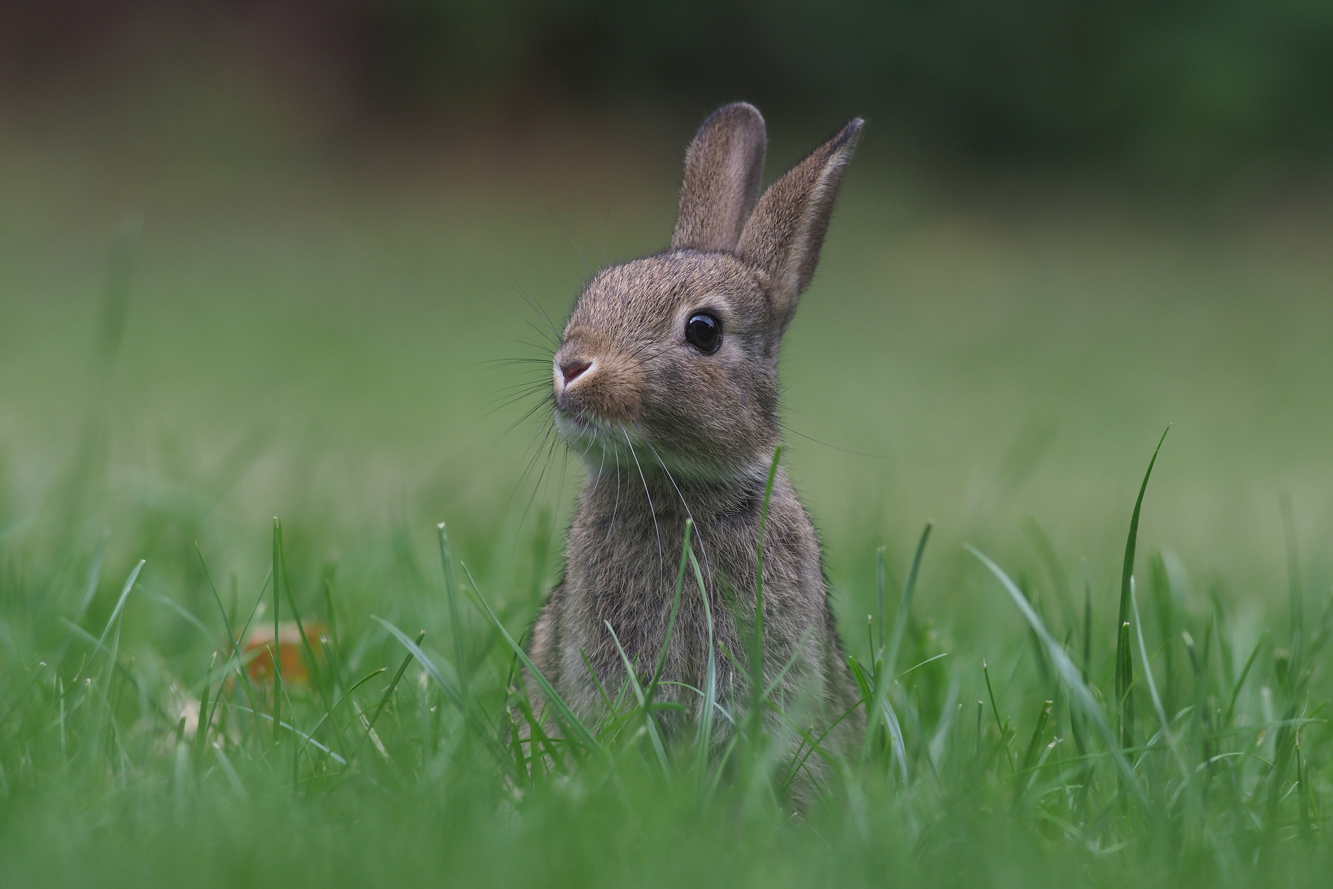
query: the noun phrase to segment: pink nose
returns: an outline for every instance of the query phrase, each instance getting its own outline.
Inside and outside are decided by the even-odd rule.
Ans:
[[[591,362],[580,360],[571,360],[561,363],[560,370],[565,386],[570,384],[574,381],[591,367]]]

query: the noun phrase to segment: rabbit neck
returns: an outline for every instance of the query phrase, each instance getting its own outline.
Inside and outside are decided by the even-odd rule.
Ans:
[[[619,472],[588,477],[569,536],[566,554],[567,579],[576,586],[632,589],[649,600],[659,600],[674,588],[685,540],[686,523],[692,522],[691,545],[710,588],[716,575],[725,576],[733,587],[742,588],[752,585],[765,500],[767,472],[707,482],[669,477],[662,473]],[[809,525],[784,474],[779,470],[774,483],[766,519],[770,529],[793,522]],[[771,557],[782,560],[776,538],[766,549]]]
[[[627,469],[621,467],[587,478],[580,504],[580,514],[591,518],[604,516],[608,522],[614,514],[642,513],[646,518],[682,527],[687,520],[693,520],[698,534],[720,524],[735,529],[739,525],[758,524],[767,486],[767,467],[756,467],[755,471],[720,479],[704,479],[683,477],[631,466]],[[775,484],[775,489],[786,488],[784,476],[782,485]]]

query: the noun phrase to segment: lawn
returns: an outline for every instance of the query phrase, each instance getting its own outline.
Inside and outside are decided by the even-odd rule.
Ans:
[[[901,729],[875,732],[863,760],[845,764],[823,804],[795,819],[774,795],[762,737],[746,739],[721,781],[683,748],[660,762],[636,710],[535,780],[515,768],[505,742],[514,654],[499,628],[520,639],[559,572],[560,541],[582,468],[543,444],[545,415],[507,397],[529,372],[501,360],[542,355],[546,312],[558,323],[592,268],[665,246],[674,209],[678,154],[641,137],[544,133],[503,153],[469,143],[416,153],[190,152],[153,159],[113,145],[72,152],[11,138],[0,155],[0,885],[902,885],[1324,885],[1333,865],[1325,835],[1333,793],[1328,635],[1333,567],[1333,263],[1327,193],[1268,185],[1175,197],[1056,175],[945,175],[891,162],[870,131],[847,181],[819,272],[785,341],[785,463],[823,535],[843,639]],[[299,617],[319,652],[281,685],[238,668],[229,639],[272,625]],[[1138,517],[1129,581],[1125,558],[1139,488],[1166,427]],[[902,634],[894,658],[879,644]],[[772,165],[796,159],[779,144]]]

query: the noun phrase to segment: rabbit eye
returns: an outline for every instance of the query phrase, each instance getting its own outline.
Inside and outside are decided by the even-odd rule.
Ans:
[[[715,316],[705,313],[700,313],[691,316],[687,323],[685,333],[686,340],[696,348],[707,354],[711,354],[717,350],[721,342],[721,322]]]

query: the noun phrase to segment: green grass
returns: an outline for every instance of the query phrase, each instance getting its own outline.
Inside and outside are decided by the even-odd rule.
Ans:
[[[625,691],[621,719],[568,729],[534,777],[516,761],[508,729],[519,641],[558,571],[559,535],[580,470],[543,457],[537,420],[504,434],[523,406],[487,411],[525,372],[483,361],[536,355],[515,284],[558,316],[591,263],[657,248],[669,228],[675,157],[622,166],[623,195],[596,162],[571,159],[566,185],[515,188],[503,163],[477,181],[420,164],[385,180],[373,169],[130,176],[109,194],[79,183],[123,181],[21,153],[0,168],[0,205],[31,208],[6,219],[0,254],[0,822],[0,885],[695,885],[1323,885],[1333,866],[1326,837],[1333,794],[1329,659],[1333,416],[1326,412],[1332,267],[1301,220],[1190,213],[1164,222],[1141,207],[1075,207],[1000,185],[964,201],[872,166],[852,176],[818,277],[789,336],[783,363],[789,437],[782,455],[825,535],[841,626],[875,725],[858,760],[841,764],[825,800],[795,820],[779,799],[787,774],[751,723],[723,763],[658,743],[648,686]],[[296,620],[313,683],[250,682],[235,649],[255,627]],[[698,594],[692,560],[681,553],[679,595]],[[140,208],[143,227],[116,238],[125,203]],[[315,626],[327,628],[322,655],[311,657]]]

